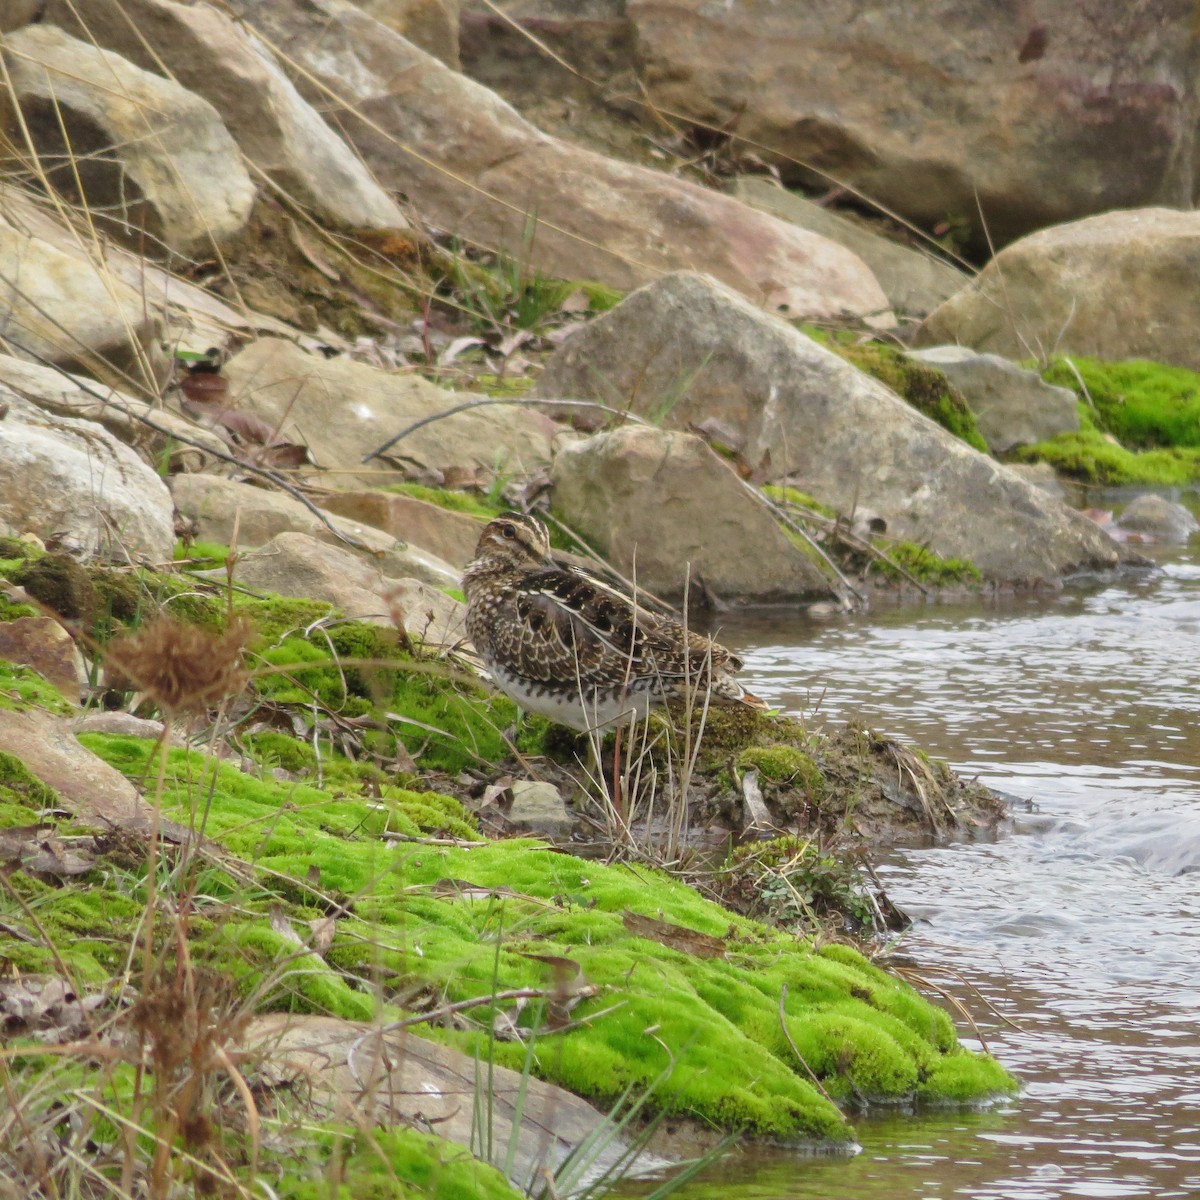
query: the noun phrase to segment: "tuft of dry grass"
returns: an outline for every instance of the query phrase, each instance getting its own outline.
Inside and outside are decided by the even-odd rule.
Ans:
[[[235,617],[221,634],[162,614],[131,633],[123,634],[108,644],[105,658],[110,671],[142,692],[172,717],[202,712],[241,692],[248,679],[242,657],[254,631],[250,623]]]

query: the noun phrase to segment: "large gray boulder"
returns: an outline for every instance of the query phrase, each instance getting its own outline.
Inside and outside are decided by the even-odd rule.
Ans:
[[[1003,249],[984,269],[975,281],[933,312],[918,332],[915,343],[926,346],[951,342],[1016,359],[1049,357],[1056,353],[1073,353],[1115,359],[1139,357],[1200,369],[1200,340],[1196,337],[1191,316],[1200,309],[1200,213],[1156,208],[1108,213],[1042,230]]]
[[[47,0],[45,17],[77,36],[116,52],[149,72],[168,72],[179,83],[218,108],[224,124],[250,162],[290,197],[313,208],[316,214],[335,225],[366,229],[405,229],[410,224],[396,203],[380,186],[346,144],[301,96],[265,46],[214,6],[166,0],[92,0],[85,6],[73,0]]]
[[[777,0],[629,0],[623,5],[650,114],[663,110],[678,121],[689,117],[746,138],[755,153],[777,164],[785,180],[827,187],[832,177],[924,226],[955,217],[982,239],[981,212],[993,240],[1000,244],[1042,226],[1112,209],[1152,204],[1190,207],[1196,186],[1195,135],[1197,117],[1194,13],[1190,0],[1151,0],[1133,5],[1100,0],[1045,6],[977,0],[925,0],[915,5],[886,0],[826,0],[822,3],[781,3]],[[538,0],[538,10],[577,8],[576,0]]]
[[[913,359],[942,371],[963,395],[990,450],[1001,454],[1017,446],[1036,443],[1059,434],[1078,431],[1080,426],[1077,397],[1070,389],[1048,384],[1037,372],[994,354],[980,354],[965,347],[950,345],[909,352]]]
[[[789,540],[770,512],[755,500],[732,469],[696,435],[630,424],[565,447],[555,460],[553,508],[623,574],[654,594],[675,599],[692,589],[714,593],[719,599],[747,603],[768,603],[805,598],[830,598],[830,586],[810,559]]]
[[[197,351],[265,334],[287,337],[312,348],[348,350],[352,344],[325,327],[315,336],[304,334],[267,315],[227,303],[212,292],[111,241],[99,239],[81,244],[78,231],[62,221],[54,210],[13,185],[0,181],[0,342],[11,354],[23,351],[63,365],[74,364],[132,394],[145,389],[157,403],[171,365],[160,346]]]
[[[866,224],[808,200],[762,176],[741,177],[735,182],[733,194],[747,203],[843,245],[864,261],[876,276],[895,312],[906,316],[923,317],[967,284],[972,277],[943,258],[882,236]]]
[[[165,461],[173,471],[196,471],[212,467],[216,459],[229,451],[223,441],[188,419],[80,376],[12,356],[0,355],[0,383],[49,413],[81,418],[101,424],[120,440],[135,448],[150,465],[159,466]]]
[[[171,561],[174,539],[172,500],[161,478],[132,450],[95,422],[48,414],[0,383],[0,402],[7,408],[0,424],[0,524],[13,534],[31,533],[43,540],[54,538],[86,554],[99,554],[121,560]]]
[[[493,92],[453,71],[345,0],[311,0],[303,5],[230,0],[228,6],[271,46],[285,47],[296,66],[298,87],[334,113],[338,123],[385,186],[404,193],[423,217],[471,241],[512,255],[526,266],[565,278],[598,280],[619,288],[633,287],[682,266],[699,266],[755,300],[807,317],[859,316],[887,323],[891,320],[887,299],[866,265],[844,248],[703,187],[646,168],[617,161],[540,132]]]
[[[25,147],[27,131],[48,178],[63,194],[86,203],[95,218],[125,242],[151,254],[206,255],[244,229],[256,194],[238,149],[213,105],[172,81],[139,68],[122,57],[72,37],[56,26],[36,23],[6,36],[3,45],[10,86],[0,92],[0,125],[14,146]]]
[[[970,559],[989,580],[1007,583],[1054,583],[1070,573],[1115,568],[1126,552],[1087,519],[951,435],[880,384],[786,323],[754,307],[713,279],[681,272],[631,294],[621,305],[574,333],[550,360],[536,388],[542,397],[594,399],[656,416],[674,428],[686,428],[714,417],[739,436],[743,458],[764,478],[790,481],[841,513],[868,510],[883,517],[891,534],[927,545],[940,555]]]
[[[498,475],[521,475],[548,467],[557,427],[543,414],[519,405],[486,406],[431,422],[396,444],[386,456],[364,464],[363,458],[412,423],[441,414],[473,397],[447,391],[414,375],[388,372],[347,358],[325,359],[282,339],[261,339],[233,358],[224,369],[237,410],[257,416],[286,440],[306,444],[320,467],[338,471],[338,483],[350,483],[357,477],[373,486],[390,480],[380,477],[380,469],[393,468],[393,481],[414,477],[431,482],[449,478],[460,486],[476,483],[489,484]]]

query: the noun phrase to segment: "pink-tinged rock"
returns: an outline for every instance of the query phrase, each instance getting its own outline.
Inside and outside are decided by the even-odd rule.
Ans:
[[[706,188],[642,167],[616,161],[539,131],[492,91],[454,72],[345,0],[315,0],[303,5],[232,0],[230,5],[269,45],[284,47],[304,73],[297,86],[337,115],[338,123],[385,185],[405,194],[424,218],[475,243],[500,251],[559,278],[596,279],[624,290],[683,267],[705,271],[759,303],[782,309],[794,317],[832,318],[849,315],[887,324],[892,320],[887,299],[867,265],[843,247]]]

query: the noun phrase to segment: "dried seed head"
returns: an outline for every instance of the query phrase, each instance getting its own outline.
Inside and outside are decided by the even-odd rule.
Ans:
[[[241,657],[254,629],[246,620],[236,619],[220,634],[169,616],[159,616],[133,632],[115,638],[106,649],[106,662],[110,670],[142,691],[170,715],[201,712],[240,692],[247,681]]]

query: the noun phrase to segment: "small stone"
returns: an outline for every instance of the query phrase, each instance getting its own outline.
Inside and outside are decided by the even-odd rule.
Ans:
[[[1134,497],[1115,522],[1121,529],[1149,534],[1161,541],[1181,544],[1187,542],[1191,535],[1200,530],[1200,526],[1187,508],[1182,505],[1155,494],[1149,493]]]
[[[511,786],[512,803],[506,816],[509,823],[521,829],[551,837],[563,836],[570,831],[574,823],[557,788],[550,783],[537,781],[516,781]]]
[[[979,430],[992,452],[1003,453],[1017,446],[1040,442],[1058,434],[1079,431],[1078,402],[1073,391],[1046,383],[1036,371],[1025,368],[997,354],[982,354],[959,345],[944,345],[910,352],[910,358],[940,370],[963,395],[976,419]]]
[[[14,663],[27,666],[38,672],[70,700],[77,701],[87,683],[87,672],[81,655],[73,639],[59,622],[49,617],[31,616],[0,623],[0,657]]]
[[[127,712],[114,711],[89,713],[75,722],[73,729],[76,734],[85,733],[96,733],[156,740],[162,737],[164,728],[163,721],[141,718]]]

